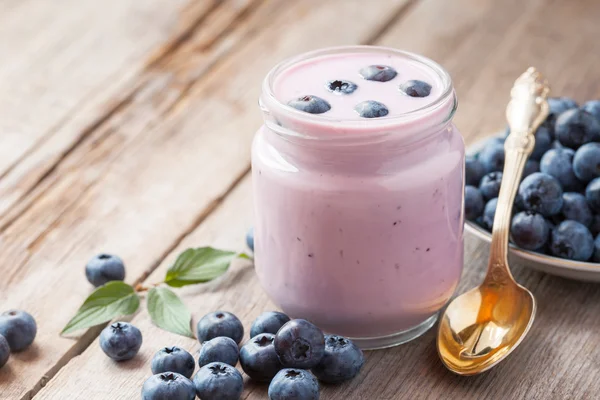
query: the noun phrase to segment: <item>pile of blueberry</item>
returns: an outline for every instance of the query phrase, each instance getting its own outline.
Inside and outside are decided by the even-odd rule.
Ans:
[[[520,184],[514,206],[515,212],[512,218],[510,233],[512,241],[521,248],[571,260],[600,262],[600,100],[589,101],[580,107],[571,98],[549,98],[550,113],[546,120],[535,133],[535,147],[525,167],[524,178]],[[467,219],[475,222],[490,232],[492,228],[504,163],[504,138],[492,138],[478,155],[466,158],[465,214]]]
[[[10,310],[0,314],[0,369],[8,362],[11,352],[21,352],[30,346],[33,342],[37,333],[37,325],[33,317],[28,312],[17,310]]]
[[[314,95],[306,95],[289,101],[288,105],[301,111],[313,114],[321,114],[330,110],[331,106],[326,100]],[[382,82],[389,82],[397,76],[396,70],[389,66],[381,65],[371,65],[361,69],[358,72],[362,78],[369,81]],[[376,118],[388,115],[389,111],[385,105],[379,102],[372,100],[367,100],[356,105],[354,109],[357,114],[363,118]],[[403,94],[412,97],[424,97],[429,96],[432,88],[430,84],[419,80],[409,80],[399,85],[398,89]],[[343,95],[347,95],[351,94],[359,88],[356,83],[346,80],[334,80],[325,83],[325,89],[333,93]]]
[[[363,353],[353,342],[346,338],[334,335],[324,335],[322,331],[308,321],[300,319],[292,320],[285,314],[278,312],[266,312],[259,316],[252,325],[249,339],[242,347],[238,347],[244,333],[243,325],[235,315],[220,310],[206,315],[197,323],[197,337],[202,344],[198,360],[199,370],[192,379],[196,363],[191,354],[178,347],[166,347],[157,352],[153,358],[151,368],[154,375],[145,381],[142,390],[142,400],[192,400],[197,396],[202,400],[239,400],[243,390],[243,377],[235,367],[239,361],[243,371],[254,381],[269,383],[268,394],[270,400],[319,400],[319,380],[328,383],[339,383],[353,378],[358,374],[364,363]],[[116,360],[125,360],[135,356],[143,340],[138,329],[127,323],[117,322],[106,328],[100,336],[101,347],[108,356]]]

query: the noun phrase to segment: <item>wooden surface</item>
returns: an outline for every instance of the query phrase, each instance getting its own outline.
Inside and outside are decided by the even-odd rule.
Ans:
[[[555,93],[573,96],[579,101],[600,96],[600,3],[595,0],[421,0],[144,0],[55,0],[8,0],[0,4],[0,273],[0,309],[23,308],[36,316],[40,330],[32,349],[14,356],[0,372],[0,399],[138,399],[141,386],[150,373],[149,360],[158,347],[175,344],[197,351],[197,342],[155,329],[144,310],[131,319],[145,334],[141,354],[130,362],[115,364],[106,358],[97,344],[98,327],[71,339],[57,335],[91,290],[82,269],[89,256],[101,251],[116,252],[127,262],[127,283],[155,282],[184,247],[209,245],[243,251],[245,230],[252,225],[249,145],[262,118],[256,103],[262,78],[275,63],[288,56],[319,47],[344,44],[380,44],[419,52],[442,63],[452,74],[461,104],[455,120],[468,143],[504,126],[503,111],[513,79],[530,64],[547,73]],[[436,399],[443,398],[600,399],[600,286],[564,280],[514,266],[515,277],[534,292],[540,309],[530,335],[511,357],[487,374],[470,378],[457,377],[445,370],[436,356],[433,331],[408,344],[393,349],[369,352],[361,375],[347,384],[322,388],[322,399]],[[274,308],[259,287],[250,261],[236,261],[228,273],[213,283],[179,290],[195,318],[218,308],[235,312],[247,326],[261,311]],[[480,281],[487,256],[487,247],[468,237],[466,262],[461,291]],[[247,381],[244,399],[265,399],[266,388]]]

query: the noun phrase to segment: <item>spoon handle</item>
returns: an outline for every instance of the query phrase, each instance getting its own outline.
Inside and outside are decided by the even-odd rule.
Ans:
[[[531,67],[516,80],[511,92],[511,99],[507,107],[506,114],[510,129],[510,133],[505,142],[505,160],[501,186],[493,225],[489,264],[485,283],[501,284],[508,279],[513,280],[507,261],[509,232],[513,205],[526,162],[535,145],[535,132],[548,115],[548,108],[547,97],[549,90],[549,86],[542,76],[535,68]]]

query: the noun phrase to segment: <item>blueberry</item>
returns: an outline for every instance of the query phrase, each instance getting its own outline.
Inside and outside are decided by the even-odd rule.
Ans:
[[[284,367],[301,368],[311,368],[317,365],[324,354],[325,344],[324,336],[321,330],[311,323],[302,319],[296,319],[286,323],[275,335],[274,347]]]
[[[535,134],[535,145],[531,155],[530,159],[534,160],[539,161],[546,152],[552,148],[553,139],[548,128],[544,126],[540,126],[537,130]]]
[[[595,141],[600,141],[600,121],[587,112],[579,109],[571,109],[562,113],[557,119],[555,125],[555,133],[557,138],[563,146],[576,149],[584,144]]]
[[[496,141],[489,141],[479,154],[478,159],[484,167],[486,173],[500,171],[503,169],[505,156],[503,144]]]
[[[35,319],[27,312],[19,310],[10,310],[0,314],[0,335],[4,336],[9,345],[11,352],[18,352],[24,350],[33,343],[37,333],[37,325]]]
[[[502,172],[492,172],[485,175],[482,179],[480,184],[479,189],[485,200],[489,200],[498,196],[500,189],[502,178]]]
[[[589,183],[586,188],[585,193],[586,199],[591,209],[596,212],[600,212],[600,178],[596,178]]]
[[[600,262],[600,235],[597,235],[594,241],[594,250],[592,260],[597,263]],[[2,364],[0,361],[0,368]]]
[[[173,372],[163,372],[152,376],[145,381],[142,388],[142,400],[192,400],[196,398],[196,393],[193,383],[186,377],[180,374]]]
[[[200,343],[207,341],[220,336],[229,337],[239,344],[243,338],[244,330],[242,323],[234,314],[222,311],[215,311],[204,316],[197,324],[197,336]]]
[[[553,149],[566,149],[558,140],[554,140],[551,147]]]
[[[465,188],[465,216],[468,220],[472,221],[476,219],[482,215],[483,210],[484,206],[484,202],[483,197],[481,193],[477,188],[473,186],[467,185]]]
[[[235,367],[239,358],[239,349],[237,344],[232,338],[222,336],[214,338],[203,343],[200,351],[198,363],[200,367],[201,367],[214,362],[221,362]]]
[[[430,84],[419,80],[410,80],[403,83],[399,86],[399,90],[403,93],[411,97],[418,97],[420,98],[429,96],[432,88]]]
[[[518,193],[522,198],[523,204],[526,210],[538,212],[547,217],[559,213],[562,207],[562,189],[559,182],[553,177],[547,174],[541,173],[535,173],[525,178],[519,186]]]
[[[138,328],[126,322],[115,322],[108,326],[101,332],[99,340],[100,341],[100,345],[105,354],[114,360],[119,361],[132,359],[138,352],[142,344],[142,335]]]
[[[488,201],[485,206],[484,209],[482,223],[483,221],[483,226],[490,231],[492,230],[495,213],[497,206],[497,202],[498,200],[499,199],[495,198]]]
[[[593,215],[592,221],[590,225],[589,224],[589,229],[593,236],[600,234],[600,215]]]
[[[321,114],[326,112],[330,110],[331,108],[330,104],[322,98],[312,95],[306,95],[290,101],[289,100],[288,105],[298,110],[313,114]]]
[[[591,211],[583,194],[572,192],[563,193],[563,206],[561,211],[566,220],[574,220],[588,227],[592,222],[593,216]]]
[[[0,335],[0,368],[2,368],[7,362],[10,356],[10,347],[8,342],[4,336]]]
[[[203,366],[194,377],[193,381],[197,396],[203,400],[239,400],[243,390],[243,378],[240,372],[232,366],[224,363],[216,362]]]
[[[87,280],[96,287],[102,286],[103,285],[110,281],[123,281],[125,278],[125,269],[123,261],[119,257],[108,254],[98,254],[88,262],[85,269]]]
[[[330,91],[337,94],[350,94],[354,92],[357,88],[356,84],[350,81],[344,80],[334,80],[330,81],[326,84],[326,88]]]
[[[362,68],[359,72],[362,77],[367,80],[371,81],[386,82],[391,80],[396,77],[397,73],[393,68],[388,66],[382,65],[372,65],[367,67]]]
[[[159,374],[165,372],[173,372],[184,376],[189,379],[193,374],[195,367],[195,361],[192,355],[185,350],[175,346],[170,347],[165,347],[157,352],[154,356],[151,363],[151,369],[153,374]]]
[[[354,109],[358,113],[360,117],[367,118],[375,118],[382,117],[386,116],[389,112],[385,105],[381,103],[371,100],[367,100],[356,105]]]
[[[480,161],[476,158],[472,156],[467,156],[465,159],[465,168],[466,184],[478,187],[482,177],[484,176],[486,172],[484,167]]]
[[[577,191],[582,185],[575,175],[573,169],[573,163],[572,163],[575,152],[571,149],[567,148],[558,148],[547,151],[542,158],[540,164],[540,171],[556,178],[565,190],[570,191]]]
[[[524,170],[522,178],[524,179],[526,177],[536,172],[540,172],[540,163],[537,161],[533,160],[529,159],[531,160],[527,160]]]
[[[254,250],[254,227],[253,227],[249,229],[246,235],[246,243],[249,249],[250,248],[253,252]]]
[[[579,148],[575,153],[573,160],[573,170],[578,179],[586,183],[595,178],[600,176],[600,143],[587,143]]]
[[[596,119],[600,120],[600,100],[591,100],[582,105],[581,109],[589,113],[595,117]]]
[[[319,387],[317,379],[306,370],[298,369],[283,369],[277,373],[269,385],[268,392],[269,400],[319,400]]]
[[[358,374],[364,363],[364,357],[362,351],[350,340],[341,336],[331,335],[326,335],[325,340],[325,352],[323,357],[318,365],[312,369],[313,374],[321,381],[329,383],[337,383],[349,380],[353,378]]]
[[[275,350],[274,343],[275,336],[270,333],[262,333],[248,340],[240,350],[240,364],[245,373],[252,379],[256,381],[269,381],[283,368]]]
[[[281,327],[286,323],[290,321],[290,318],[285,314],[280,312],[274,311],[268,311],[270,312],[265,312],[257,317],[253,323],[250,332],[250,337],[253,337],[261,333],[269,333],[276,334]]]
[[[580,223],[575,221],[568,220],[561,223],[556,228],[552,230],[551,239],[551,250],[552,254],[558,257],[581,261],[586,261],[591,257],[594,250],[594,238],[586,227]]]
[[[549,225],[541,214],[529,211],[525,211],[518,213],[513,217],[510,230],[513,241],[521,248],[529,250],[537,250],[542,248],[547,243],[550,231]]]
[[[573,100],[569,98],[565,97],[561,97],[557,98],[548,98],[549,112],[545,125],[553,129],[556,118],[562,113],[570,109],[573,109],[578,107],[577,103]]]

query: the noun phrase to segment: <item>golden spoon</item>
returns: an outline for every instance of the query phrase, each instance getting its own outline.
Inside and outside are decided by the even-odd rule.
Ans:
[[[519,183],[528,157],[532,152],[535,142],[534,133],[548,115],[547,96],[550,88],[542,75],[533,68],[529,69],[517,79],[511,91],[511,100],[507,107],[506,113],[511,132],[505,143],[505,162],[501,187],[494,219],[487,275],[481,285],[455,298],[448,306],[440,322],[437,340],[438,354],[448,369],[460,375],[473,375],[486,371],[501,361],[517,347],[530,329],[535,316],[536,304],[532,293],[516,282],[510,272],[507,258],[509,229],[513,204]]]

